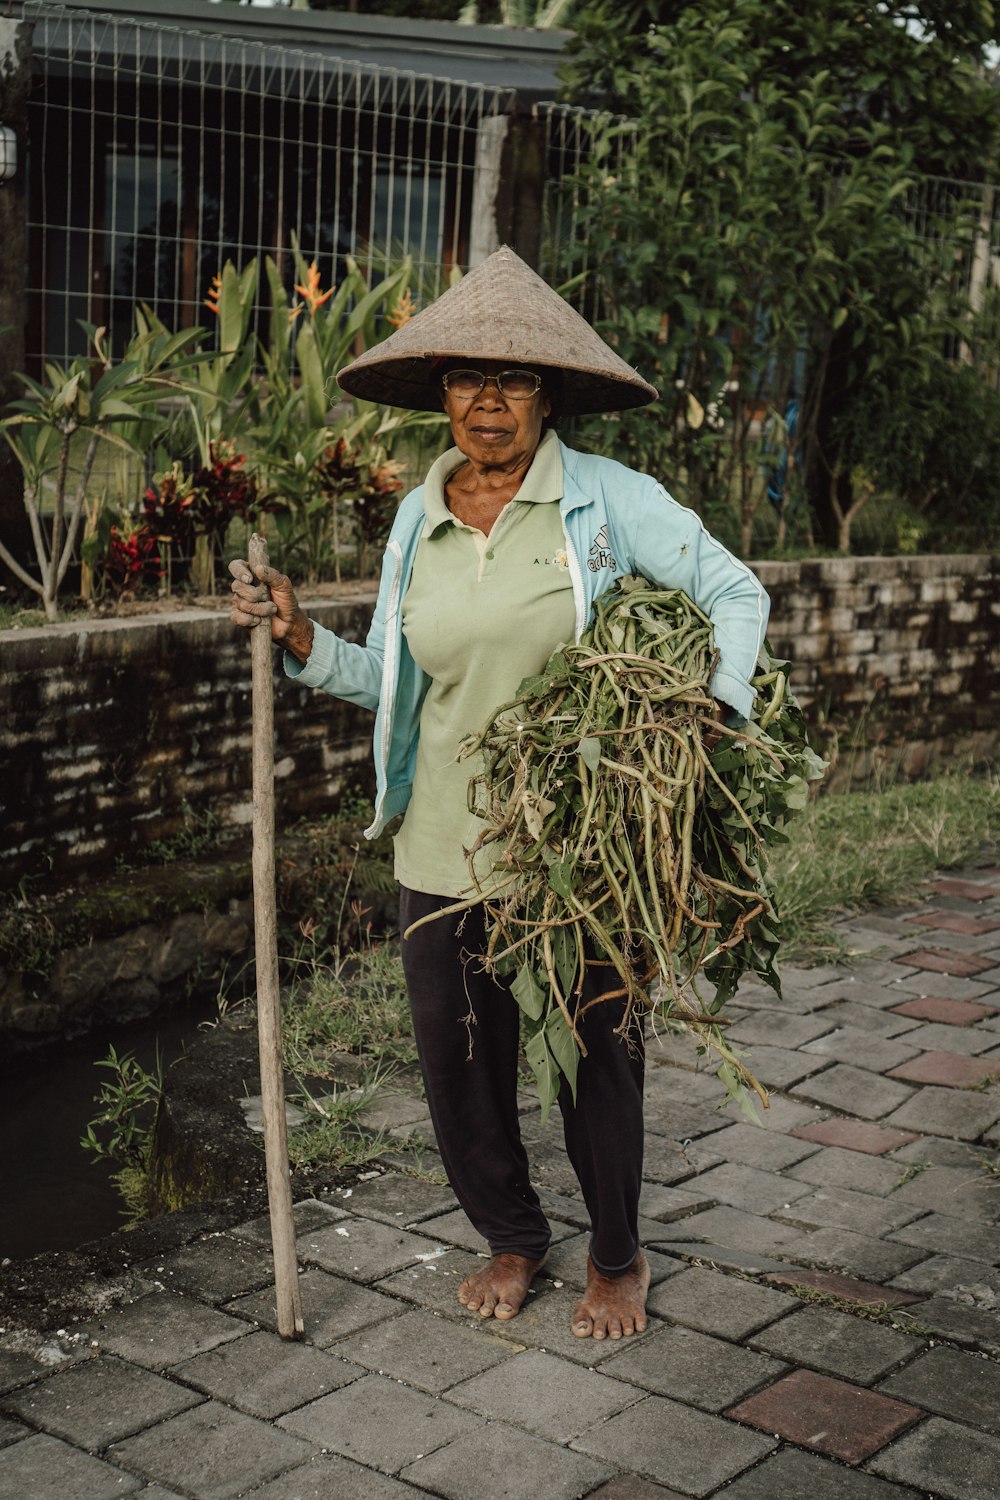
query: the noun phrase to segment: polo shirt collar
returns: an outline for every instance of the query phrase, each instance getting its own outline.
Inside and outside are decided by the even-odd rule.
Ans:
[[[525,503],[549,503],[561,500],[564,492],[564,479],[562,449],[554,430],[550,429],[542,437],[529,468],[515,498]],[[428,471],[423,487],[423,501],[425,516],[422,536],[430,537],[443,525],[456,521],[446,503],[445,484],[452,474],[466,462],[465,455],[456,447],[452,447],[435,460]]]

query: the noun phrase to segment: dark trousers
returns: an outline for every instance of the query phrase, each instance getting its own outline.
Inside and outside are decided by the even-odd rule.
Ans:
[[[436,918],[402,941],[402,957],[429,1109],[448,1178],[462,1208],[495,1254],[509,1252],[540,1260],[549,1246],[550,1228],[529,1178],[528,1160],[521,1141],[516,1096],[520,1012],[505,983],[484,972],[474,956],[485,949],[483,914],[478,907],[465,914]],[[613,1032],[622,1015],[620,1001],[597,1004],[581,1019],[580,1032],[589,1053],[579,1061],[576,1103],[564,1079],[559,1098],[567,1150],[592,1221],[591,1256],[597,1269],[608,1275],[621,1274],[631,1266],[638,1249],[637,1222],[643,1151],[642,1103],[644,1067],[640,1040],[631,1046]],[[448,899],[401,888],[401,932],[420,918],[451,903]]]

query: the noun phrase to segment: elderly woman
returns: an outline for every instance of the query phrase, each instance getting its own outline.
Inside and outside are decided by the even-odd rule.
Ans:
[[[504,247],[397,332],[340,372],[343,389],[373,401],[446,412],[454,442],[401,504],[387,544],[375,614],[365,645],[345,642],[304,615],[286,576],[234,562],[234,622],[248,628],[267,620],[291,678],[374,710],[377,802],[369,837],[403,813],[394,846],[403,931],[471,889],[467,858],[477,833],[466,795],[476,765],[458,757],[459,743],[543,666],[555,647],[585,631],[595,599],[623,573],[641,573],[664,587],[684,589],[711,618],[720,660],[711,686],[724,713],[746,717],[754,698],[749,682],[764,635],[768,601],[756,579],[653,479],[607,459],[571,451],[550,425],[557,414],[618,410],[655,400],[656,391],[636,375],[558,295]],[[530,1179],[516,1105],[519,1009],[507,989],[475,962],[486,946],[481,911],[425,922],[402,941],[403,961],[427,1099],[444,1165],[459,1202],[492,1251],[490,1260],[460,1285],[458,1300],[484,1317],[512,1318],[548,1253],[549,1225]],[[649,1272],[637,1235],[643,1144],[641,1039],[616,1037],[621,1002],[610,999],[587,1010],[575,1101],[565,1085],[560,1100],[567,1149],[592,1222],[587,1284],[570,1322],[577,1337],[618,1338],[644,1329]]]

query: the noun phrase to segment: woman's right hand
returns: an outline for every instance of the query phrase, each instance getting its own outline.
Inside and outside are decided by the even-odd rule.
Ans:
[[[269,620],[271,638],[303,663],[307,661],[311,652],[313,639],[313,623],[300,607],[288,576],[268,566],[253,567],[244,559],[235,559],[228,566],[233,578],[232,588],[233,598],[231,617],[234,624],[249,630]]]

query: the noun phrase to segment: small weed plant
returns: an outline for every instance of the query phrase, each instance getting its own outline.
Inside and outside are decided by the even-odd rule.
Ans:
[[[58,952],[58,940],[51,920],[31,893],[29,880],[23,879],[13,891],[0,895],[0,966],[36,983],[44,982],[51,972]]]
[[[179,831],[170,837],[151,841],[144,852],[146,862],[167,864],[190,859],[197,859],[214,848],[219,839],[220,821],[218,814],[210,809],[196,810],[185,800],[181,802],[182,825]]]
[[[917,1322],[915,1318],[904,1310],[883,1302],[868,1303],[838,1296],[809,1285],[787,1284],[781,1289],[804,1302],[919,1336],[928,1336],[932,1334],[932,1329]]]
[[[302,1078],[297,1076],[299,1091],[294,1097],[296,1103],[306,1111],[307,1119],[288,1134],[288,1149],[290,1162],[294,1170],[317,1170],[334,1164],[339,1168],[364,1165],[380,1156],[395,1143],[383,1129],[364,1129],[363,1114],[392,1073],[376,1066],[358,1087],[347,1090],[336,1088],[330,1093],[313,1093]]]
[[[148,1213],[148,1190],[151,1149],[156,1112],[163,1089],[163,1063],[158,1049],[152,1071],[145,1070],[132,1053],[119,1053],[112,1045],[106,1057],[94,1065],[106,1071],[94,1101],[100,1111],[87,1125],[80,1145],[96,1160],[105,1160],[118,1164],[113,1180],[125,1201],[130,1227]]]
[[[345,1053],[365,1057],[380,1065],[412,1063],[416,1058],[411,1019],[399,951],[397,944],[367,942],[355,956],[326,965],[305,959],[305,972],[283,1014],[283,1045],[286,1065],[294,1075],[324,1078],[335,1076],[337,1062]]]
[[[307,1112],[307,1120],[289,1134],[289,1157],[295,1170],[359,1166],[380,1156],[393,1143],[383,1130],[366,1129],[361,1116],[399,1067],[416,1061],[409,1007],[397,942],[375,939],[362,897],[388,883],[386,849],[378,847],[361,859],[361,844],[350,840],[345,824],[368,813],[355,798],[337,817],[306,830],[306,858],[285,889],[305,902],[305,914],[297,924],[297,951],[282,962],[292,980],[283,1010],[282,1043],[285,1065],[297,1084],[296,1102]],[[359,1086],[320,1093],[315,1081],[337,1082],[348,1058],[363,1059],[362,1081]]]

